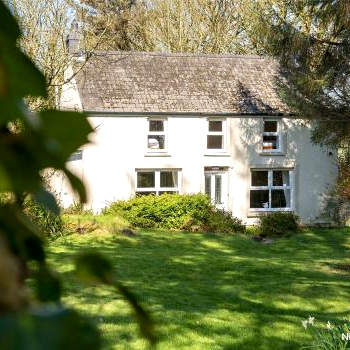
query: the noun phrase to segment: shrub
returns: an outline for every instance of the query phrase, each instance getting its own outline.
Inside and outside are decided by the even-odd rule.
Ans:
[[[226,233],[239,232],[245,232],[245,227],[240,219],[233,217],[231,213],[221,210],[213,210],[209,217],[208,223],[208,227],[207,231]]]
[[[333,350],[343,350],[350,349],[350,342],[348,339],[350,332],[350,323],[347,319],[342,322],[334,323],[328,322],[324,325],[316,325],[315,318],[310,316],[307,320],[303,320],[302,323],[303,327],[309,331],[312,335],[312,341],[311,345],[307,345],[301,348],[304,349],[317,349],[322,350],[326,349]]]
[[[282,235],[286,233],[294,232],[298,230],[298,223],[299,219],[298,216],[293,213],[289,212],[276,212],[272,213],[269,213],[260,217],[259,219],[260,221],[260,235],[265,236],[277,235],[278,236]]]
[[[102,212],[106,214],[118,215],[127,220],[132,226],[149,229],[153,228],[171,230],[199,231],[218,232],[231,232],[242,231],[243,227],[240,221],[229,214],[215,209],[206,195],[200,194],[185,195],[171,194],[163,194],[159,196],[150,195],[146,196],[137,196],[129,200],[114,202]]]
[[[60,216],[55,215],[50,211],[46,209],[31,199],[27,199],[24,203],[24,213],[28,216],[30,220],[40,228],[41,232],[47,236],[54,236],[62,233],[64,228],[63,222]]]

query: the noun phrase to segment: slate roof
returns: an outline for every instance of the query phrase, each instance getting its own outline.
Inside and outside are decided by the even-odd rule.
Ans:
[[[276,62],[271,59],[254,56],[177,54],[171,54],[136,52],[98,52],[83,65],[78,59],[74,66],[78,88],[84,110],[100,112],[172,113],[235,114],[284,114],[289,113],[288,107],[282,102],[278,96],[274,85],[278,67]]]

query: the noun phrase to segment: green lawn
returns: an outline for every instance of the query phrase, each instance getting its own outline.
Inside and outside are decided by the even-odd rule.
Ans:
[[[336,269],[335,264],[349,263],[350,229],[325,230],[310,230],[268,245],[257,243],[243,236],[227,236],[203,234],[141,232],[132,238],[105,233],[98,231],[82,235],[76,234],[60,238],[49,245],[49,260],[63,276],[64,288],[64,301],[91,316],[99,326],[105,339],[105,349],[145,349],[147,344],[138,334],[137,326],[127,303],[109,287],[93,287],[84,285],[76,280],[73,271],[72,259],[75,254],[85,249],[95,249],[105,254],[113,261],[117,276],[138,295],[141,302],[153,314],[160,338],[159,349],[298,349],[310,339],[301,326],[301,320],[311,315],[322,320],[341,320],[350,314],[350,273]]]

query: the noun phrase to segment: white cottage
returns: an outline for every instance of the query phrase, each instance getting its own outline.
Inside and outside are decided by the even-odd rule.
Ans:
[[[87,206],[97,212],[113,201],[139,195],[170,193],[206,193],[218,207],[230,211],[249,225],[262,213],[277,211],[295,211],[305,223],[326,223],[329,219],[323,214],[327,196],[338,174],[335,151],[315,146],[310,139],[310,129],[290,114],[288,107],[279,99],[274,84],[278,65],[272,59],[249,56],[176,54],[115,52],[100,52],[86,62],[78,56],[75,63],[65,74],[75,77],[65,86],[61,100],[61,108],[85,111],[95,132],[92,136],[92,143],[84,147],[71,157],[69,167],[83,179],[88,191],[89,200]],[[70,206],[74,201],[74,195],[63,178],[56,178],[55,187],[64,206]]]

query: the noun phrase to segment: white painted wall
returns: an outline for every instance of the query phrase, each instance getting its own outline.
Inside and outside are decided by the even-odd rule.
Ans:
[[[295,210],[305,223],[325,222],[321,216],[325,195],[335,181],[337,174],[336,155],[329,155],[329,150],[323,149],[310,143],[310,130],[300,125],[300,121],[283,118],[283,129],[284,155],[269,156],[261,155],[262,125],[262,118],[227,118],[227,153],[220,155],[207,155],[206,148],[207,117],[168,116],[168,153],[161,156],[152,156],[146,153],[147,117],[98,115],[88,117],[96,132],[92,137],[92,144],[83,147],[83,160],[69,162],[69,167],[82,178],[87,187],[89,200],[87,206],[97,212],[114,200],[131,198],[135,192],[135,169],[146,168],[176,168],[182,170],[181,193],[204,192],[204,167],[209,166],[228,167],[228,183],[229,189],[228,206],[234,215],[251,224],[256,221],[256,214],[249,211],[250,167],[270,168],[287,167],[295,169],[295,190],[294,194]],[[70,205],[74,200],[71,190],[59,179],[61,201],[65,207]]]

